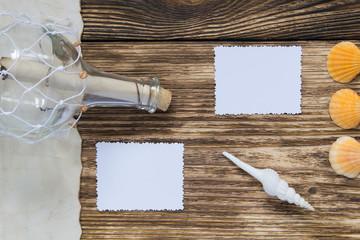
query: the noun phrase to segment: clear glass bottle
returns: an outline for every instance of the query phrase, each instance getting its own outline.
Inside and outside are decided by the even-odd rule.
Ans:
[[[138,80],[97,70],[86,63],[79,54],[80,47],[72,44],[62,35],[52,29],[37,25],[24,23],[19,23],[7,29],[0,37],[0,63],[1,67],[0,78],[0,132],[24,138],[37,138],[63,130],[72,118],[83,109],[96,106],[107,107],[123,106],[134,107],[146,110],[152,114],[157,108],[165,111],[169,106],[171,99],[171,91],[161,88],[157,78]]]

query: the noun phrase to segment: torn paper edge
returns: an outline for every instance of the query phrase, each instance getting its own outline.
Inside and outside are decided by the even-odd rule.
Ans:
[[[106,211],[115,212],[158,212],[162,211],[169,212],[176,212],[183,211],[184,209],[184,167],[185,165],[184,160],[185,148],[184,143],[176,142],[114,142],[103,141],[99,142],[96,142],[95,147],[96,145],[96,159],[95,163],[96,167],[96,200],[97,210],[101,212],[108,212]],[[181,191],[182,191],[182,208],[176,209],[120,209],[122,208],[114,210],[108,209],[101,209],[100,211],[98,204],[98,161],[97,163],[98,157],[98,144],[102,144],[100,143],[115,144],[133,144],[133,143],[142,145],[143,144],[165,144],[169,145],[176,144],[180,144],[182,147],[183,158],[182,161],[182,181],[183,183]]]
[[[260,115],[298,115],[302,114],[302,89],[303,85],[302,76],[302,62],[303,56],[302,45],[275,45],[277,46],[271,45],[218,45],[213,48],[214,64],[214,86],[215,84],[214,93],[215,97],[214,102],[215,100],[214,107],[214,112],[215,116],[241,116]],[[216,90],[216,66],[215,62],[216,56],[215,49],[218,48],[230,48],[232,47],[250,47],[254,48],[263,47],[300,47],[300,90],[299,88],[300,94],[300,112],[292,113],[283,112],[281,113],[270,113],[272,112],[266,113],[240,113],[236,114],[228,113],[216,113],[216,95],[217,97]]]

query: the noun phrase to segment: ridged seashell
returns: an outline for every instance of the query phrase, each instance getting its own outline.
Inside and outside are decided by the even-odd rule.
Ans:
[[[329,160],[332,167],[336,173],[351,178],[359,177],[360,171],[360,143],[352,137],[344,136],[346,137],[341,137],[337,139],[337,141],[332,144],[329,155]]]
[[[221,153],[235,164],[255,178],[261,182],[266,193],[271,196],[277,196],[280,200],[290,202],[288,203],[293,203],[299,206],[311,210],[315,209],[307,202],[298,194],[297,194],[293,188],[289,187],[287,182],[281,179],[280,178],[277,172],[271,169],[257,169],[243,162],[234,156],[226,152]]]
[[[357,93],[350,89],[342,89],[333,94],[331,99],[329,107],[329,112],[331,117],[335,124],[345,129],[355,128],[359,125],[360,121],[360,98]]]
[[[352,81],[360,72],[360,50],[354,43],[350,42],[340,42],[331,49],[328,55],[327,60],[327,68],[330,75],[334,80],[343,83]]]

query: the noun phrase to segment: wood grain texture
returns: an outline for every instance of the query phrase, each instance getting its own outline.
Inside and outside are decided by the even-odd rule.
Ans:
[[[337,39],[360,39],[360,1],[356,0],[307,0],[299,1],[277,0],[155,0],[149,1],[145,0],[81,0],[84,25],[83,41],[90,41],[99,40],[103,41],[124,40],[227,40],[284,40]]]
[[[82,239],[275,239],[360,239],[360,181],[335,175],[328,161],[328,152],[332,143],[340,136],[347,135],[360,139],[359,130],[343,130],[333,124],[328,113],[328,104],[331,96],[336,90],[346,87],[360,92],[359,77],[349,84],[340,84],[333,81],[326,71],[326,55],[335,42],[314,41],[306,42],[282,42],[281,45],[299,45],[303,46],[302,69],[302,115],[254,115],[214,116],[215,99],[214,90],[214,47],[218,45],[278,45],[279,43],[260,42],[255,44],[248,42],[138,42],[134,43],[120,42],[115,43],[93,42],[83,42],[83,53],[86,60],[98,69],[139,78],[151,76],[158,76],[163,86],[173,91],[173,101],[167,113],[148,114],[139,110],[120,108],[93,108],[85,113],[78,125],[83,141],[82,161],[83,167],[80,190]],[[142,142],[183,142],[185,147],[184,160],[184,211],[140,211],[98,212],[96,206],[96,156],[95,143],[99,141]],[[317,209],[314,213],[268,196],[263,192],[261,184],[220,155],[222,151],[228,151],[256,167],[266,167],[276,169],[284,180]]]

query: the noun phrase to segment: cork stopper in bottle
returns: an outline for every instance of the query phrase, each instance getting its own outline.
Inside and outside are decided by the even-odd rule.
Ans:
[[[165,89],[161,87],[160,88],[160,98],[157,107],[157,109],[161,109],[160,110],[165,112],[168,108],[171,102],[172,96],[172,95],[171,91]]]

